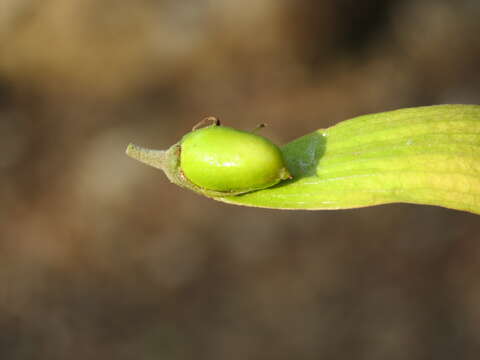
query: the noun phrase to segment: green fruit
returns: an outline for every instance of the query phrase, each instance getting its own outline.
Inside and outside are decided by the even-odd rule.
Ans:
[[[180,143],[180,169],[187,180],[202,189],[234,194],[244,193],[273,186],[283,180],[291,177],[285,165],[282,154],[278,147],[267,139],[255,134],[238,130],[228,127],[212,125],[191,132],[184,136]]]
[[[211,117],[205,119],[196,126],[193,131],[187,134],[178,142],[165,151],[148,149],[132,144],[127,147],[127,154],[132,157],[144,163],[164,171],[170,181],[178,185],[208,196],[229,196],[241,194],[273,186],[281,181],[292,177],[285,165],[282,153],[279,148],[267,139],[256,134],[237,130],[229,127],[220,126],[218,119]],[[214,121],[213,125],[197,129],[201,125],[208,121]]]

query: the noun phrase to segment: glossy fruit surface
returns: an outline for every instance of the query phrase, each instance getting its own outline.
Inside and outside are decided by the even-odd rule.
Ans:
[[[228,127],[212,125],[191,132],[184,136],[180,144],[180,168],[183,174],[190,182],[203,189],[236,194],[248,192],[273,186],[282,180],[291,177],[285,165],[282,154],[277,146],[264,137],[251,133],[238,130]]]

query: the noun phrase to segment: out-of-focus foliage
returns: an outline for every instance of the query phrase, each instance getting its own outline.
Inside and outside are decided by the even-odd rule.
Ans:
[[[262,121],[271,125],[263,133],[281,143],[355,115],[409,106],[442,103],[480,103],[480,4],[477,0],[329,1],[139,0],[1,0],[0,5],[0,359],[276,359],[477,359],[480,345],[480,244],[480,224],[477,216],[438,208],[397,205],[338,212],[282,212],[234,207],[204,199],[169,184],[161,173],[132,161],[122,153],[130,140],[154,148],[168,147],[205,115],[215,115],[238,128],[252,129]]]

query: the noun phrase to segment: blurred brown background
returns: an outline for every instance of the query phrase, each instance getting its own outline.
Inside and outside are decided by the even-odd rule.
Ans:
[[[0,359],[141,359],[276,360],[287,359],[479,359],[480,353],[480,216],[440,208],[397,204],[355,210],[306,212],[273,211],[230,206],[200,197],[170,184],[160,172],[129,159],[123,154],[128,141],[159,149],[169,147],[205,115],[215,115],[236,128],[252,129],[261,121],[271,125],[263,133],[281,144],[314,130],[357,115],[403,107],[444,103],[480,103],[480,0],[267,0],[249,1],[227,0],[0,0]]]

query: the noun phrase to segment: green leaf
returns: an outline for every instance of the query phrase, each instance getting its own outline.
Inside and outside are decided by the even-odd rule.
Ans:
[[[231,204],[278,209],[306,209],[310,210],[355,208],[397,202],[436,205],[480,214],[480,105],[439,105],[435,106],[412,108],[362,116],[347,120],[327,129],[316,131],[291,142],[282,148],[286,163],[293,176],[292,180],[284,181],[273,187],[241,195],[212,198]]]

